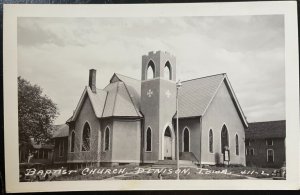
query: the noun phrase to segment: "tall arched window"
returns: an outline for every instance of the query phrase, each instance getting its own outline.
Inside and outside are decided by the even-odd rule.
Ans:
[[[149,79],[153,79],[155,76],[155,66],[152,60],[150,60],[149,64],[148,62],[147,73],[147,77],[145,78]]]
[[[183,152],[189,152],[190,148],[189,149],[190,143],[190,134],[188,129],[186,127],[183,132],[183,143],[184,141],[183,146]]]
[[[152,150],[152,146],[151,141],[152,143],[152,136],[151,138],[152,134],[151,136],[152,133],[150,127],[149,127],[146,132],[146,151],[151,151]]]
[[[108,127],[105,129],[104,142],[104,149],[105,151],[109,150],[110,140],[110,131]]]
[[[70,150],[70,152],[74,152],[75,142],[75,133],[76,132],[72,131],[71,136]]]
[[[82,151],[90,151],[90,127],[88,123],[87,122],[84,126],[82,137]]]
[[[213,133],[212,129],[210,129],[209,134],[209,152],[212,153],[213,153]]]
[[[223,125],[221,133],[221,150],[223,155],[225,152],[225,148],[228,147],[229,147],[228,135],[228,131],[226,126],[224,125]]]
[[[171,65],[169,62],[170,61],[167,61],[164,68],[164,78],[170,80],[172,80],[172,76]]]
[[[236,155],[239,155],[239,142],[238,135],[235,136],[236,148]]]

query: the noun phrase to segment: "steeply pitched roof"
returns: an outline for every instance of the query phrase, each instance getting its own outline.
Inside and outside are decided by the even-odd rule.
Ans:
[[[219,88],[224,81],[235,106],[240,117],[245,127],[249,126],[246,119],[233,90],[228,79],[226,73],[221,74],[213,75],[196,79],[184,81],[182,82],[182,86],[179,91],[179,117],[181,118],[190,117],[203,116],[212,101],[217,93]]]
[[[286,121],[284,120],[278,120],[280,121],[275,121],[259,122],[249,123],[249,127],[250,128],[246,129],[245,134],[246,138],[252,139],[256,139],[275,138],[285,138],[286,134]]]
[[[56,125],[55,127],[55,131],[52,137],[54,138],[63,137],[68,137],[69,133],[69,126],[66,124],[62,124],[60,125]]]
[[[115,73],[111,80],[116,77],[125,84],[127,89],[129,93],[131,98],[132,98],[134,104],[137,109],[140,110],[140,105],[141,87],[141,81],[136,79],[132,78],[119,74]]]
[[[114,74],[111,79],[109,84],[103,89],[97,89],[96,93],[93,93],[90,88],[91,87],[86,86],[83,92],[79,102],[76,108],[72,117],[67,122],[75,121],[80,111],[84,101],[87,96],[90,99],[94,112],[97,118],[116,116],[121,117],[141,117],[142,115],[140,112],[140,81],[135,79],[118,74]]]
[[[91,91],[89,87],[86,87],[71,120],[73,122],[76,118],[86,95],[91,99],[94,111],[98,118],[114,116],[129,117],[143,117],[140,111],[141,89],[141,81],[119,74],[115,73],[110,80],[110,83],[102,90],[98,89],[96,94]],[[203,116],[216,94],[223,81],[226,85],[241,119],[246,127],[248,126],[246,119],[231,86],[226,74],[218,74],[216,75],[209,76],[191,80],[183,81],[181,89],[179,91],[179,118]]]
[[[80,111],[86,97],[88,96],[91,102],[95,115],[100,118],[101,117],[103,112],[104,106],[106,100],[107,92],[100,89],[97,89],[96,94],[91,91],[90,87],[86,86],[82,94],[78,104],[71,118],[72,119],[68,119],[68,122],[75,121]]]
[[[108,93],[108,94],[105,106],[102,117],[116,116],[129,117],[141,117],[139,110],[136,106],[132,96],[129,92],[129,91],[126,84],[122,81],[116,81],[114,82],[109,84],[105,89]]]
[[[91,101],[92,106],[94,110],[96,117],[100,118],[102,116],[104,107],[105,106],[105,102],[107,97],[107,92],[103,90],[98,89],[97,88],[96,93],[93,93],[90,88],[91,87],[87,87],[87,92],[89,97]]]
[[[179,107],[179,117],[185,117],[202,116],[204,113],[207,107],[216,93],[218,89],[224,78],[224,74],[219,74],[217,75],[209,76],[191,80],[184,81],[182,82],[182,86],[179,90],[179,95],[178,93],[179,99],[178,105]]]

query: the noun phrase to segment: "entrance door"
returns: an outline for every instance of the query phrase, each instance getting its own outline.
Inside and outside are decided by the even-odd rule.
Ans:
[[[164,158],[167,159],[171,159],[172,155],[172,141],[171,137],[165,136],[164,137],[164,143],[165,141],[164,146]]]

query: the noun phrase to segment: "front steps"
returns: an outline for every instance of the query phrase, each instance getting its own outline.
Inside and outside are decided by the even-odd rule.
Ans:
[[[152,167],[158,168],[158,167],[162,168],[160,167],[176,167],[177,163],[177,161],[175,160],[159,160],[159,161],[153,164]],[[179,166],[182,167],[192,167],[197,168],[197,167],[192,161],[186,160],[179,160]]]
[[[195,162],[195,163],[199,161],[198,160],[195,156],[194,153],[190,152],[180,152],[179,155],[179,159],[181,160],[185,160]]]

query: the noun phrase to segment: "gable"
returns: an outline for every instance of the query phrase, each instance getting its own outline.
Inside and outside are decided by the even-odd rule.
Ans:
[[[135,106],[131,96],[124,82],[119,81],[115,81],[115,82],[109,84],[105,89],[108,93],[107,99],[105,105],[104,111],[102,117],[118,116],[125,117],[139,117],[141,116],[138,109]]]
[[[119,82],[123,82],[125,85],[126,89],[127,89],[130,96],[133,102],[133,103],[138,110],[140,110],[140,106],[141,90],[141,81],[136,79],[132,78],[119,74],[115,73],[112,77],[110,81],[110,83]]]
[[[98,118],[102,116],[103,111],[106,99],[107,93],[106,91],[101,90],[97,89],[97,93],[96,94],[91,91],[90,87],[88,87],[86,86],[82,94],[78,104],[76,108],[72,117],[67,121],[75,121],[79,114],[83,105],[85,99],[88,98],[89,98],[90,101],[94,112],[96,116]]]
[[[230,83],[228,77],[227,79],[227,75],[225,75],[225,77],[224,82],[231,97],[233,103],[238,113],[241,120],[246,128],[248,127],[248,123],[243,111],[236,96]]]
[[[180,118],[191,117],[202,116],[207,108],[207,107],[216,93],[218,88],[222,82],[224,78],[224,74],[221,74],[217,75],[196,79],[185,81],[182,82],[182,86],[179,90],[178,99],[179,97],[179,116]]]
[[[200,116],[204,116],[211,103],[215,97],[220,87],[224,83],[229,94],[241,120],[245,127],[248,127],[248,124],[241,108],[233,90],[229,81],[226,74],[224,73],[222,74],[214,75],[197,79],[190,80],[182,82],[182,86],[179,90],[179,117],[182,118],[195,117]]]

